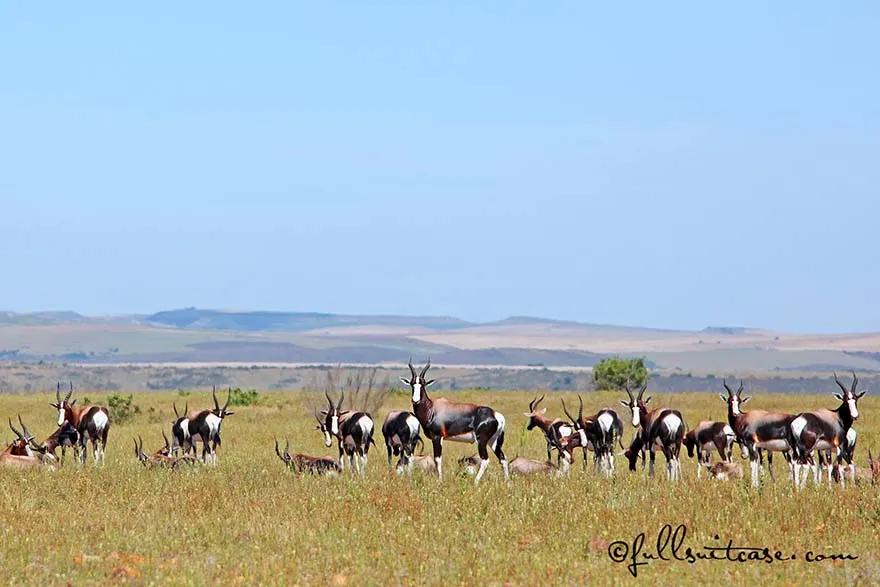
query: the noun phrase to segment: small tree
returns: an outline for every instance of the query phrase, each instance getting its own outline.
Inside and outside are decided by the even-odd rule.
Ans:
[[[593,369],[593,380],[596,390],[606,390],[621,391],[627,385],[631,391],[637,389],[648,382],[648,372],[644,362],[644,358],[629,359],[619,357],[603,358]]]

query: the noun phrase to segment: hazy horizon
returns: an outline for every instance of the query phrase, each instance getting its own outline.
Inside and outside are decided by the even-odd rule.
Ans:
[[[41,6],[23,3],[4,6],[0,27],[0,118],[0,159],[0,259],[7,277],[0,307],[19,312],[71,309],[86,315],[144,314],[189,306],[376,315],[450,316],[478,323],[523,316],[598,324],[690,330],[723,325],[809,333],[880,332],[880,279],[871,229],[880,213],[880,80],[880,13],[871,2],[840,6],[809,2],[621,6],[594,5],[415,6],[405,3],[347,7],[190,2],[183,4]]]

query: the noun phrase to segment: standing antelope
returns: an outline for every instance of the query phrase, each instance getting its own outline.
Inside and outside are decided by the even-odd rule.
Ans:
[[[56,388],[56,395],[57,403],[49,404],[59,412],[58,427],[62,426],[66,422],[70,422],[80,435],[80,457],[83,465],[87,462],[86,446],[90,439],[92,443],[94,464],[105,463],[107,437],[111,425],[110,421],[109,412],[105,407],[96,405],[76,408],[76,398],[71,403],[70,398],[73,392],[72,381],[69,390],[63,401],[60,394],[60,382]]]
[[[856,468],[854,460],[854,456],[857,440],[857,433],[856,429],[851,427],[847,432],[845,440],[841,448],[837,463],[832,467],[832,476],[835,481],[840,481],[844,474],[840,465],[841,462],[846,464],[850,470],[852,479],[855,483],[856,477]],[[832,465],[833,461],[830,449],[825,451],[818,451],[820,478],[822,469],[828,466]]]
[[[790,432],[789,441],[792,446],[794,461],[794,479],[796,487],[806,484],[806,475],[802,484],[800,480],[800,471],[807,466],[812,469],[815,484],[819,482],[817,468],[812,456],[813,451],[833,450],[836,454],[838,467],[841,461],[841,453],[846,443],[847,434],[853,423],[859,416],[857,402],[866,392],[857,393],[858,380],[854,371],[851,389],[847,390],[834,373],[835,381],[842,391],[842,395],[838,393],[833,394],[841,403],[835,410],[823,409],[799,414],[792,419],[788,427]],[[831,463],[828,463],[829,486],[831,482]]]
[[[202,441],[202,461],[207,463],[210,454],[212,464],[216,466],[217,461],[216,448],[221,445],[220,429],[224,418],[235,414],[227,410],[231,397],[231,389],[228,390],[227,399],[222,409],[217,399],[216,386],[211,390],[215,408],[211,410],[203,410],[188,418],[187,424],[190,440],[192,444],[194,453],[197,454],[196,441]]]
[[[67,448],[73,448],[75,452],[74,459],[78,458],[77,450],[80,444],[80,434],[69,421],[66,421],[60,426],[36,448],[56,458],[56,448],[61,447],[61,462],[64,463]]]
[[[411,374],[410,380],[401,376],[401,381],[411,386],[413,410],[426,436],[432,440],[434,456],[437,466],[438,477],[442,478],[442,440],[472,443],[476,442],[481,461],[479,469],[475,477],[475,483],[479,483],[488,465],[488,446],[492,449],[502,466],[505,478],[509,478],[508,464],[502,449],[506,419],[501,413],[489,407],[468,403],[452,402],[443,397],[433,400],[428,397],[426,389],[434,380],[426,380],[425,375],[430,367],[430,359],[418,375],[410,360],[408,364]]]
[[[400,460],[404,467],[409,467],[416,445],[422,442],[420,435],[420,423],[414,414],[404,411],[392,411],[387,414],[381,430],[384,438],[388,457],[388,464],[392,465],[392,455],[396,456],[400,455]]]
[[[567,416],[571,419],[580,438],[580,443],[584,448],[584,458],[586,463],[586,453],[587,449],[593,450],[595,463],[599,471],[604,471],[606,475],[612,475],[614,471],[614,444],[615,438],[622,448],[623,423],[615,410],[605,407],[589,418],[583,418],[583,401],[578,393],[579,406],[578,417],[574,418],[568,411],[563,400],[563,409]]]
[[[791,466],[788,424],[795,418],[791,414],[781,413],[773,413],[757,410],[742,413],[741,406],[750,400],[752,396],[742,397],[743,385],[742,380],[735,393],[723,380],[723,385],[729,396],[719,395],[728,404],[728,423],[733,429],[738,441],[750,459],[752,485],[756,488],[759,484],[759,476],[763,469],[758,462],[762,460],[762,451],[766,451],[771,479],[774,479],[772,464],[772,452],[782,452],[789,464],[789,471],[793,472]]]
[[[528,419],[527,430],[531,430],[537,427],[543,431],[547,446],[547,463],[551,462],[551,451],[557,449],[558,461],[564,460],[563,469],[568,470],[570,454],[561,447],[574,432],[573,426],[564,420],[559,418],[550,419],[545,416],[546,407],[537,412],[539,405],[545,396],[543,394],[540,398],[536,398],[529,402],[529,411],[524,414]]]
[[[178,412],[175,401],[172,403],[175,416],[175,420],[172,424],[171,431],[172,435],[171,442],[171,454],[175,456],[178,451],[182,451],[182,455],[187,455],[191,450],[195,456],[195,448],[190,434],[189,425],[188,402],[186,403],[182,415]]]
[[[328,402],[328,409],[320,411],[325,420],[318,419],[319,425],[315,428],[321,430],[325,437],[325,446],[332,447],[332,438],[336,438],[338,442],[340,465],[344,468],[343,454],[348,455],[349,463],[358,473],[363,474],[366,470],[370,444],[376,444],[372,438],[374,426],[372,418],[368,413],[362,412],[341,411],[342,404],[344,397],[344,391],[340,397],[339,401],[335,406],[329,395],[325,390],[325,396]]]
[[[629,389],[625,387],[629,400],[620,400],[621,404],[629,408],[632,413],[632,426],[637,428],[645,447],[650,451],[649,475],[653,476],[654,472],[655,450],[660,447],[667,461],[667,473],[670,480],[676,481],[681,479],[681,467],[679,459],[680,448],[685,434],[685,424],[680,411],[667,408],[657,408],[653,410],[648,410],[647,405],[651,400],[651,396],[643,400],[643,395],[647,387],[647,383],[641,387],[636,398]]]
[[[692,458],[696,451],[698,480],[701,476],[702,467],[710,467],[710,455],[712,448],[716,449],[722,462],[731,462],[732,454],[732,447],[736,439],[736,435],[732,427],[725,422],[705,421],[700,421],[695,428],[688,431],[684,438],[683,443],[687,450],[688,456]]]

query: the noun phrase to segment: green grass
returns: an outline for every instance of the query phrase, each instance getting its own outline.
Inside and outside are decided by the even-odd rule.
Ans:
[[[0,470],[0,575],[10,583],[39,585],[115,583],[337,585],[543,584],[566,585],[630,583],[626,565],[610,562],[607,545],[646,532],[649,550],[663,524],[688,524],[687,546],[725,544],[765,546],[800,557],[789,563],[655,562],[638,570],[644,584],[858,584],[880,575],[880,488],[865,486],[829,489],[810,485],[798,494],[783,478],[753,491],[746,481],[726,483],[696,479],[694,462],[684,457],[684,480],[676,486],[667,482],[661,455],[656,479],[623,470],[623,458],[617,457],[618,475],[611,481],[575,467],[569,479],[530,478],[504,482],[497,461],[492,461],[483,484],[453,474],[455,458],[474,452],[472,445],[446,444],[443,480],[421,475],[399,479],[387,467],[379,429],[385,410],[408,407],[407,396],[393,396],[376,418],[376,441],[365,477],[297,478],[287,472],[273,452],[273,437],[290,438],[293,449],[310,454],[336,454],[336,449],[325,449],[299,393],[262,393],[260,405],[239,408],[225,423],[218,467],[180,471],[146,470],[135,461],[131,436],[141,434],[149,451],[161,446],[161,430],[172,420],[171,401],[188,401],[191,409],[210,404],[210,394],[151,393],[134,395],[142,412],[123,425],[113,425],[105,468],[66,466],[54,471]],[[539,431],[526,432],[523,413],[532,394],[505,392],[458,392],[449,396],[492,405],[508,416],[507,454],[542,458],[546,451]],[[0,398],[0,416],[21,416],[39,438],[52,432],[57,414],[47,404],[48,396],[4,396]],[[716,394],[654,394],[653,404],[678,406],[691,426],[701,419],[724,419],[725,407]],[[860,404],[858,460],[864,461],[868,446],[880,453],[878,401],[869,395]],[[836,403],[832,396],[764,396],[754,398],[748,408],[799,411]],[[858,561],[807,563],[801,559],[807,551],[858,554]],[[589,394],[587,411],[616,404],[616,395]],[[556,393],[543,400],[551,415],[562,412]],[[75,396],[103,402],[106,397],[83,390]]]

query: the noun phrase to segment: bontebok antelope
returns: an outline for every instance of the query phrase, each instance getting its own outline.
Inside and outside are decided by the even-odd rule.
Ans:
[[[544,394],[540,398],[536,398],[529,402],[529,411],[524,414],[528,419],[527,424],[527,431],[538,427],[544,434],[547,445],[547,462],[551,462],[551,450],[557,450],[559,460],[567,461],[564,466],[567,470],[570,454],[561,448],[574,431],[573,425],[559,418],[549,418],[544,415],[547,411],[546,407],[539,411],[538,407],[544,398]]]
[[[680,412],[676,410],[665,408],[659,408],[652,410],[648,410],[647,405],[651,400],[651,396],[643,400],[643,395],[647,387],[645,383],[635,397],[627,387],[628,401],[620,400],[621,404],[631,409],[632,415],[632,425],[639,430],[637,434],[641,436],[644,446],[650,451],[649,470],[649,476],[654,475],[655,450],[660,447],[667,461],[667,470],[669,479],[674,481],[681,479],[681,467],[679,459],[680,448],[685,434],[685,425]]]
[[[772,452],[782,452],[788,462],[791,471],[789,451],[790,447],[788,439],[789,434],[788,426],[795,416],[784,413],[773,413],[757,410],[742,413],[741,406],[750,400],[752,396],[742,397],[743,385],[742,381],[735,393],[724,381],[723,385],[728,394],[725,398],[724,393],[719,396],[728,404],[728,423],[733,429],[738,441],[748,454],[750,461],[752,486],[758,487],[759,482],[761,451],[766,451],[771,478],[773,478],[772,459]]]
[[[835,410],[823,409],[799,414],[789,423],[790,441],[795,462],[794,467],[794,479],[796,486],[801,485],[800,470],[809,466],[813,469],[814,482],[818,483],[818,472],[812,456],[813,451],[833,450],[836,454],[838,466],[841,461],[841,452],[846,443],[847,434],[853,423],[859,416],[857,402],[867,391],[857,392],[858,379],[853,371],[853,380],[851,388],[847,390],[834,373],[835,382],[844,394],[834,393],[834,395],[841,403]],[[828,475],[830,485],[831,479],[831,466],[829,462]]]
[[[339,447],[339,465],[344,466],[343,455],[347,455],[350,463],[359,474],[365,472],[367,463],[370,444],[376,444],[372,438],[374,426],[372,418],[368,413],[362,412],[341,411],[344,395],[343,391],[336,406],[325,390],[325,396],[328,402],[328,409],[320,411],[324,418],[323,422],[319,417],[317,429],[321,430],[325,437],[325,446],[332,447],[332,439],[336,437]]]
[[[97,466],[99,460],[103,465],[106,455],[106,444],[111,422],[107,408],[100,406],[75,407],[76,399],[70,401],[73,390],[72,382],[68,392],[64,399],[60,397],[60,382],[56,388],[56,395],[57,403],[49,404],[59,412],[58,426],[62,426],[66,422],[70,422],[80,435],[80,455],[81,461],[84,465],[87,459],[86,452],[87,441],[91,440],[94,456],[94,462]]]
[[[472,443],[476,442],[479,456],[481,460],[479,469],[475,477],[475,482],[479,483],[488,465],[488,448],[491,448],[501,463],[505,477],[509,479],[508,464],[502,449],[506,419],[502,414],[489,407],[468,403],[451,402],[445,398],[432,399],[428,397],[426,388],[434,382],[424,378],[430,366],[430,359],[418,375],[410,359],[408,365],[412,375],[410,379],[401,377],[401,381],[411,386],[413,410],[425,435],[432,441],[438,476],[442,478],[442,441],[446,440]]]
[[[563,408],[566,414],[572,421],[581,443],[584,448],[584,456],[586,460],[586,450],[590,449],[594,451],[596,465],[599,470],[610,476],[614,471],[614,448],[615,438],[622,449],[623,422],[615,411],[609,408],[604,408],[586,419],[583,415],[583,400],[578,393],[579,407],[578,415],[575,419],[568,411],[563,400]]]
[[[290,450],[289,440],[287,440],[283,454],[280,450],[277,438],[275,440],[275,452],[285,465],[294,473],[301,473],[306,472],[310,474],[327,475],[334,475],[342,471],[338,462],[330,457],[316,457],[300,454],[290,454]]]
[[[189,422],[188,403],[186,403],[182,416],[178,411],[176,407],[176,403],[172,403],[175,416],[175,420],[172,424],[171,433],[172,433],[171,446],[171,452],[174,456],[179,450],[184,455],[188,454],[191,449],[195,452],[189,428]]]
[[[55,458],[57,448],[61,447],[61,461],[63,462],[65,458],[67,448],[73,448],[75,452],[80,445],[80,434],[69,421],[66,421],[39,445],[36,448]],[[77,458],[75,453],[74,458]]]
[[[19,422],[24,432],[18,431],[13,425],[10,418],[9,423],[10,429],[15,433],[16,438],[0,455],[0,466],[8,467],[25,468],[38,466],[44,462],[50,462],[53,460],[50,455],[40,453],[34,454],[31,445],[33,438],[27,430],[19,417]]]
[[[389,465],[392,465],[392,456],[400,456],[400,461],[404,467],[408,467],[412,458],[417,444],[421,442],[419,421],[412,413],[405,411],[392,411],[387,414],[381,430],[385,441]]]
[[[721,462],[731,462],[732,454],[732,446],[736,439],[735,433],[730,425],[724,422],[706,421],[700,421],[695,427],[687,432],[683,442],[688,452],[688,456],[692,458],[696,452],[698,464],[697,469],[699,479],[701,475],[701,471],[704,466],[708,467],[710,463],[710,454],[713,449],[717,450]]]
[[[216,387],[211,391],[215,408],[211,410],[203,410],[187,420],[190,440],[193,444],[194,452],[196,448],[195,441],[202,441],[202,459],[206,464],[210,458],[211,463],[215,466],[217,461],[216,448],[221,445],[220,429],[224,418],[235,414],[227,409],[231,399],[231,389],[228,390],[227,399],[223,407],[220,407],[216,394]]]

